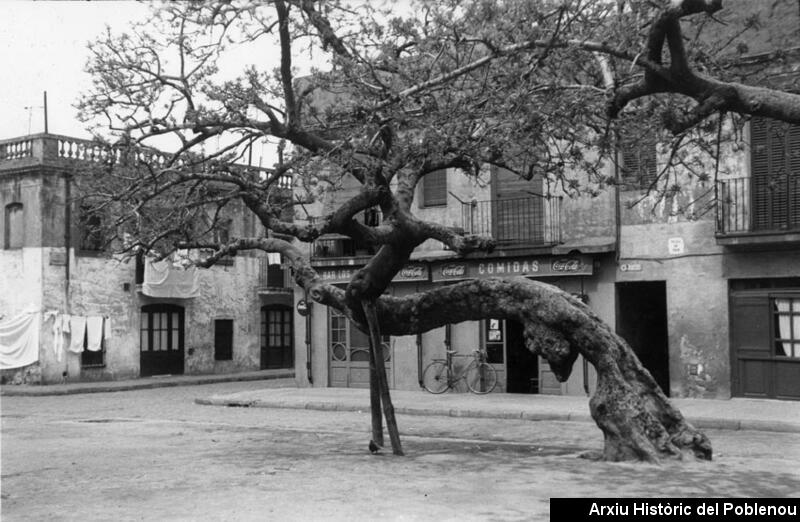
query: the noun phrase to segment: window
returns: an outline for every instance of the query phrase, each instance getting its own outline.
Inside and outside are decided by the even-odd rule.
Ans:
[[[4,249],[15,249],[22,248],[24,241],[24,228],[23,205],[20,203],[11,203],[6,206],[5,211]]]
[[[85,368],[97,367],[101,367],[105,366],[106,339],[104,334],[100,341],[100,349],[95,351],[90,351],[88,348],[88,330],[84,332],[83,345],[84,350],[81,353],[81,366]],[[104,318],[103,321],[108,321],[108,318]],[[105,332],[105,328],[101,331]]]
[[[214,323],[214,334],[215,360],[233,360],[233,320],[229,319],[217,319]]]
[[[484,338],[487,357],[487,362],[491,364],[503,364],[504,360],[504,339],[505,321],[498,319],[489,319],[484,321]]]
[[[772,298],[772,310],[774,318],[774,340],[775,352],[777,356],[800,358],[800,297]]]
[[[80,241],[79,250],[84,251],[93,252],[102,251],[104,247],[104,237],[102,229],[102,219],[99,211],[89,206],[83,205],[80,209],[80,219],[79,223],[80,229]]]
[[[622,144],[620,153],[621,157],[621,175],[623,183],[634,188],[648,188],[655,180],[657,176],[656,155],[656,151],[655,142],[650,140],[633,141]]]
[[[336,362],[354,362],[369,363],[369,335],[361,331],[338,310],[330,309],[330,327],[331,359]],[[391,358],[390,336],[382,334],[381,341],[385,361],[389,362]]]
[[[800,126],[754,116],[750,123],[751,153],[751,172],[753,215],[753,229],[758,230],[776,230],[800,227]]]
[[[422,179],[422,185],[421,190],[422,200],[421,207],[443,206],[447,204],[447,171],[443,169],[428,173]]]

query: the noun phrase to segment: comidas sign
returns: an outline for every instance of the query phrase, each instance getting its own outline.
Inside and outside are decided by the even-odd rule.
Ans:
[[[554,258],[498,258],[486,260],[453,261],[435,265],[432,269],[432,281],[447,281],[469,279],[479,279],[493,277],[512,277],[516,276],[531,277],[546,277],[570,275],[592,275],[592,259],[585,256],[569,256]]]

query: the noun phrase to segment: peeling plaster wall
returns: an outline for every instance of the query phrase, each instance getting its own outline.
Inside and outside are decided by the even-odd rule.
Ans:
[[[676,397],[730,398],[729,334],[727,282],[723,276],[723,259],[721,247],[717,246],[714,237],[714,222],[707,220],[622,226],[621,265],[638,265],[641,269],[633,271],[618,270],[617,281],[666,281],[669,354],[670,392]],[[683,242],[683,254],[671,254],[669,249],[670,241],[677,238]]]

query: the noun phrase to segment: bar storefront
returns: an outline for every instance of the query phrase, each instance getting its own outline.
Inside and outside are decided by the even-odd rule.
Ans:
[[[563,394],[583,394],[595,379],[579,360],[568,383],[558,383],[546,363],[529,352],[524,346],[521,324],[511,321],[490,319],[449,325],[418,335],[383,338],[383,350],[390,388],[413,390],[419,389],[422,372],[433,358],[443,358],[447,349],[455,350],[464,357],[455,357],[456,367],[470,363],[469,355],[476,349],[485,349],[490,362],[498,372],[497,392]],[[525,277],[551,283],[592,303],[613,305],[613,281],[608,285],[601,284],[598,270],[603,264],[589,255],[502,257],[411,262],[398,273],[388,291],[391,295],[402,296],[465,280],[498,277]],[[369,339],[337,311],[317,306],[309,318],[311,369],[315,386],[346,387],[369,387]],[[361,266],[345,265],[318,267],[317,271],[326,282],[344,286]]]

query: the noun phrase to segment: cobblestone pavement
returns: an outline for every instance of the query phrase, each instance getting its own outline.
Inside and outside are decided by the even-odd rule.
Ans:
[[[377,520],[547,520],[550,496],[800,496],[800,442],[796,434],[749,431],[707,431],[716,449],[714,462],[667,463],[661,466],[594,462],[577,457],[584,451],[600,449],[603,440],[598,428],[588,423],[405,416],[399,417],[407,457],[368,454],[369,412],[331,412],[201,406],[193,403],[195,398],[286,384],[274,381],[218,384],[72,396],[2,398],[2,520]]]

